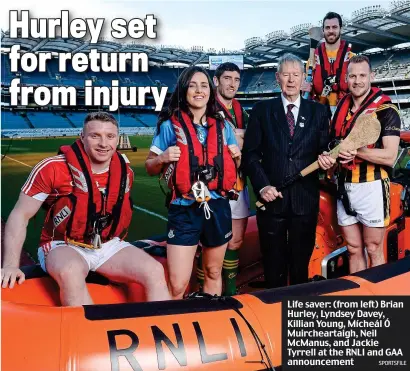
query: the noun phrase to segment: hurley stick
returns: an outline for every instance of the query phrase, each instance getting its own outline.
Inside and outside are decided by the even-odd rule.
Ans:
[[[367,114],[368,115],[363,114],[358,117],[352,129],[347,137],[339,144],[330,151],[329,155],[336,160],[341,150],[342,151],[355,150],[368,145],[374,144],[379,138],[381,130],[381,125],[375,113]],[[298,173],[288,179],[280,186],[276,188],[278,192],[289,186],[299,179],[300,179],[319,169],[319,165],[318,161],[311,164]],[[264,204],[259,201],[256,202],[256,207],[265,210]]]
[[[306,81],[310,83],[311,81],[312,83],[312,75],[315,64],[315,50],[319,42],[323,37],[323,32],[321,28],[322,27],[313,27],[309,29],[310,47],[309,60],[309,64]],[[304,92],[303,97],[303,98],[308,99],[309,95],[309,92]]]

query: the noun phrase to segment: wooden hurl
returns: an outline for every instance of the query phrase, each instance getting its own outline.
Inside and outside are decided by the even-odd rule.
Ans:
[[[356,150],[362,147],[374,144],[379,138],[381,131],[381,125],[375,113],[367,114],[368,115],[363,114],[358,117],[349,135],[339,144],[330,151],[329,154],[332,158],[337,159],[340,151]],[[276,188],[279,192],[292,184],[299,179],[304,177],[319,169],[319,165],[318,161],[316,161],[305,168],[298,173],[290,177],[281,185]],[[264,204],[257,200],[256,205],[258,209],[265,210]]]

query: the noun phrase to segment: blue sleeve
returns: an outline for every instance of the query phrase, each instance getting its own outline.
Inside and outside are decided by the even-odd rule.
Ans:
[[[224,131],[227,145],[238,145],[235,135],[235,134],[230,124],[226,121],[225,120]]]
[[[153,153],[160,154],[168,148],[176,144],[176,136],[170,120],[167,120],[161,124],[159,134],[156,129],[152,143],[150,149]]]

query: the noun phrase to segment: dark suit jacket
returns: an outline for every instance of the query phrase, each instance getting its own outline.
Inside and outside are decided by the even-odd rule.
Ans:
[[[317,159],[318,155],[327,149],[329,138],[329,118],[325,106],[313,101],[302,99],[296,124],[293,138],[290,137],[290,133],[281,97],[258,102],[252,110],[245,136],[242,160],[243,171],[250,178],[256,197],[260,199],[260,190],[267,185],[280,186],[286,178],[298,173]],[[284,199],[279,198],[272,202],[266,203],[270,212],[276,214],[291,212],[297,215],[303,215],[319,211],[319,186],[318,171],[299,180],[282,192]]]

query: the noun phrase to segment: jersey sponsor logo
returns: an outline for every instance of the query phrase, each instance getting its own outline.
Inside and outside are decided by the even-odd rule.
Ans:
[[[71,210],[66,206],[65,206],[54,216],[53,221],[55,227],[56,227],[62,223],[71,213]]]
[[[401,129],[400,127],[391,126],[387,126],[385,129],[385,131],[399,131],[400,133]]]
[[[88,192],[88,189],[86,179],[83,173],[71,164],[68,164],[72,172],[72,175],[74,179],[75,186],[77,187],[84,192]]]

